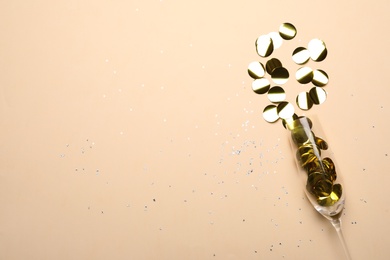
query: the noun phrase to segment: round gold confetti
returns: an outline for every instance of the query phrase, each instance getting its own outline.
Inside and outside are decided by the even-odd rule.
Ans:
[[[279,104],[277,107],[277,112],[279,117],[283,119],[287,120],[293,117],[294,113],[294,106],[290,103],[286,101],[284,101],[280,103]]]
[[[283,42],[283,40],[279,33],[275,32],[272,32],[267,35],[272,39],[274,50],[280,48]]]
[[[326,92],[323,88],[319,87],[312,87],[314,88],[310,89],[309,94],[310,98],[312,99],[313,103],[317,105],[321,104],[326,101],[327,96]]]
[[[260,55],[262,57],[267,57],[272,54],[273,50],[274,50],[273,43],[273,42],[270,36],[268,35],[261,35],[256,41],[256,48],[258,55]]]
[[[310,58],[310,51],[303,47],[298,47],[293,51],[292,58],[295,63],[299,65],[305,64]]]
[[[282,64],[280,60],[276,58],[273,58],[271,59],[266,62],[266,67],[265,65],[267,73],[271,75],[274,69],[281,67],[282,67]]]
[[[313,39],[309,42],[308,47],[308,49],[310,53],[311,59],[314,61],[322,61],[326,58],[327,54],[327,49],[325,44],[322,40],[318,39]]]
[[[277,84],[281,84],[280,85],[284,84],[288,81],[289,75],[289,73],[287,69],[283,67],[278,67],[272,71],[271,76],[272,80]]]
[[[316,86],[322,87],[328,84],[329,79],[328,76],[325,71],[321,70],[314,70],[313,72],[313,76],[312,83]]]
[[[315,138],[315,142],[318,147],[322,150],[326,150],[328,149],[328,145],[326,141],[321,138],[316,136]]]
[[[264,77],[265,73],[264,65],[262,63],[258,62],[254,61],[256,62],[251,62],[248,67],[248,74],[254,79],[258,79]]]
[[[306,84],[311,82],[313,78],[313,70],[311,68],[307,67],[302,67],[298,69],[295,76],[297,81],[302,84]]]
[[[310,94],[306,92],[302,92],[297,95],[296,102],[299,108],[303,110],[308,110],[313,106],[313,102],[309,95]]]
[[[296,36],[297,32],[295,26],[290,23],[283,23],[279,28],[279,33],[282,38],[286,40],[290,40],[294,38]]]
[[[253,81],[252,86],[253,91],[258,94],[262,94],[267,93],[270,87],[270,83],[267,79],[263,78],[261,78]]]
[[[264,108],[263,113],[263,117],[266,121],[271,123],[276,122],[279,118],[277,110],[277,107],[274,105],[268,105],[268,106]]]
[[[284,89],[278,86],[277,86],[270,88],[267,95],[269,100],[274,103],[278,103],[284,101],[286,97],[286,95]]]

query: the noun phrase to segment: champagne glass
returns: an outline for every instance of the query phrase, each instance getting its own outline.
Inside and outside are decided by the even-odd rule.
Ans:
[[[334,156],[327,142],[323,139],[324,137],[322,130],[317,120],[314,126],[312,120],[306,116],[302,116],[283,121],[290,134],[291,138],[289,138],[292,150],[296,154],[295,159],[299,172],[300,176],[303,180],[305,184],[305,193],[311,203],[317,211],[331,222],[337,233],[345,253],[347,259],[351,259],[351,257],[344,238],[341,227],[341,217],[345,201],[345,189],[341,179],[336,172],[336,167],[332,158]]]

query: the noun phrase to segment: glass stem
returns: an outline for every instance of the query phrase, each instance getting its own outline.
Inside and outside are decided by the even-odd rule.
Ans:
[[[351,256],[350,255],[349,251],[344,238],[341,227],[341,222],[340,218],[335,218],[337,219],[333,219],[329,222],[331,222],[336,231],[343,248],[345,253],[346,257],[347,260],[352,260]]]

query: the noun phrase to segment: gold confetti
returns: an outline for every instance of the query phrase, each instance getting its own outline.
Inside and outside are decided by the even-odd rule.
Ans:
[[[272,38],[270,36],[266,35],[261,35],[256,41],[256,49],[259,56],[263,57],[267,57],[271,55],[274,49],[273,44]]]
[[[278,103],[284,101],[286,96],[285,92],[283,88],[279,86],[275,86],[275,87],[270,88],[267,95],[270,101],[274,103]]]
[[[313,76],[312,83],[316,86],[322,87],[328,84],[329,79],[328,76],[325,71],[317,69],[313,71]]]
[[[308,47],[308,49],[310,53],[311,59],[314,61],[322,61],[326,58],[327,54],[327,49],[325,44],[322,40],[318,39],[313,39],[309,42]]]
[[[279,104],[277,107],[277,112],[279,117],[283,119],[288,119],[293,117],[294,113],[294,107],[291,103],[284,101],[280,103]]]
[[[271,77],[274,83],[281,85],[286,83],[287,82],[289,77],[289,73],[287,69],[283,67],[279,67],[275,69],[274,69],[271,74]]]
[[[262,94],[267,93],[270,87],[270,82],[265,78],[261,78],[253,81],[252,86],[253,91],[258,94]]]
[[[297,32],[295,26],[290,23],[283,23],[279,28],[279,33],[282,38],[286,40],[290,40],[294,38],[296,36]]]
[[[255,62],[251,62],[248,67],[248,74],[254,79],[258,79],[264,77],[265,73],[264,65],[260,62],[256,62],[255,60]]]
[[[310,53],[306,48],[302,47],[298,47],[293,51],[292,58],[295,63],[299,65],[300,65],[304,64],[308,62],[310,58]]]
[[[266,121],[271,123],[276,122],[279,118],[277,110],[277,107],[274,105],[269,105],[265,107],[263,111],[263,117]]]
[[[311,82],[313,78],[313,70],[309,67],[303,67],[298,69],[295,75],[298,82],[302,84],[306,84]]]
[[[313,101],[314,104],[318,105],[324,103],[327,97],[326,91],[323,88],[319,87],[313,87],[309,92],[310,97]]]
[[[313,102],[310,97],[308,92],[302,92],[300,93],[299,93],[296,99],[297,106],[301,109],[304,110],[308,110],[313,106]]]

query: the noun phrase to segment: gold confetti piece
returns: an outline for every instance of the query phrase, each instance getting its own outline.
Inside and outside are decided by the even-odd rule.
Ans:
[[[330,175],[333,182],[337,179],[337,172],[336,174],[335,166],[333,162],[330,158],[327,157],[323,159],[322,162],[325,169]]]
[[[279,68],[274,69],[271,74],[271,77],[274,82],[275,83],[280,85],[284,84],[288,81],[289,75],[289,73],[287,69],[283,67],[279,67]]]
[[[310,97],[308,92],[302,92],[297,95],[296,102],[298,107],[303,110],[308,110],[313,106],[313,102]]]
[[[328,76],[325,71],[317,69],[319,70],[313,70],[313,77],[312,82],[315,86],[322,87],[328,84],[329,79]]]
[[[273,50],[274,50],[273,43],[273,42],[270,36],[266,35],[261,35],[256,41],[256,49],[259,56],[263,57],[267,57],[272,54]]]
[[[277,112],[279,117],[283,119],[288,119],[293,117],[294,113],[294,107],[291,103],[284,101],[280,103],[279,104],[277,107]]]
[[[325,44],[322,40],[318,39],[313,39],[309,42],[308,47],[308,49],[310,53],[311,59],[314,61],[322,61],[326,58],[327,54],[327,49]]]
[[[324,103],[327,97],[326,91],[323,88],[319,87],[314,87],[309,91],[309,95],[312,100],[314,104],[318,105]]]
[[[313,70],[311,68],[307,67],[302,67],[298,69],[295,75],[298,82],[302,84],[306,84],[311,82],[313,78]]]
[[[285,92],[283,88],[279,86],[275,86],[275,87],[270,88],[267,95],[269,100],[274,103],[278,103],[284,101],[286,96]]]
[[[252,86],[253,91],[258,94],[262,94],[267,93],[270,87],[270,82],[267,80],[269,79],[261,78],[253,81]]]
[[[297,32],[295,26],[290,23],[283,23],[279,28],[279,33],[282,38],[286,40],[290,40],[294,38],[296,36]]]
[[[293,51],[292,58],[295,63],[299,65],[305,64],[305,63],[309,61],[310,57],[310,51],[303,47],[298,47]]]
[[[269,75],[271,75],[274,69],[281,67],[282,67],[282,64],[280,60],[276,58],[273,58],[269,60],[266,63],[266,70]]]
[[[313,173],[309,173],[307,181],[307,190],[312,194],[318,197],[326,197],[330,195],[332,191],[333,187],[333,184],[331,180],[329,175],[325,172],[311,172]]]
[[[266,121],[271,123],[276,122],[279,118],[277,110],[277,107],[274,105],[269,105],[265,107],[263,111],[263,117]]]
[[[283,42],[283,38],[281,37],[279,33],[276,32],[272,32],[267,35],[272,39],[272,40],[274,48],[274,50],[280,48]]]
[[[307,167],[307,165],[312,163],[318,161],[318,156],[320,156],[320,152],[318,149],[314,149],[314,146],[310,144],[305,144],[307,145],[301,145],[298,150],[296,154],[298,161],[301,165],[303,167]]]
[[[338,201],[341,198],[342,194],[342,185],[340,184],[334,184],[333,186],[333,190],[331,196],[332,200]]]
[[[265,73],[264,65],[260,62],[256,62],[255,60],[255,62],[251,62],[248,67],[248,74],[254,79],[258,79],[264,77]]]
[[[326,141],[319,137],[315,137],[315,143],[319,148],[323,150],[327,150],[328,149],[328,145]]]
[[[328,149],[328,143],[323,139],[316,136],[311,129],[312,127],[312,122],[306,117],[300,117],[295,120],[287,124],[288,129],[291,130],[291,135],[293,143],[297,146],[296,155],[298,163],[307,173],[306,189],[309,194],[313,195],[319,206],[323,206],[325,207],[332,206],[339,202],[342,196],[342,185],[333,183],[337,180],[336,168],[332,160],[328,157],[321,159],[321,150],[325,150]]]
[[[342,195],[342,185],[340,184],[334,184],[333,186],[333,190],[329,196],[323,197],[319,197],[317,200],[318,204],[322,206],[332,206],[339,201]]]

